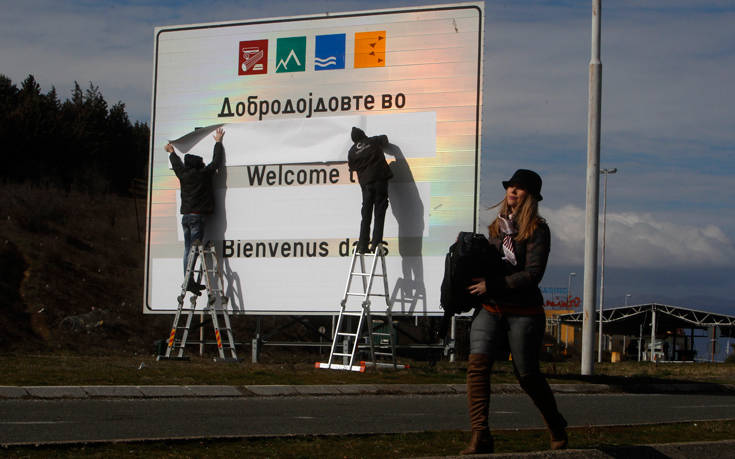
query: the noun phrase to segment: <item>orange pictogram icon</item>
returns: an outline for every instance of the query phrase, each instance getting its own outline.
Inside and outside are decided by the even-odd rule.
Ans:
[[[369,32],[359,32],[355,33],[355,53],[354,68],[383,67],[386,65],[386,31],[371,31]]]

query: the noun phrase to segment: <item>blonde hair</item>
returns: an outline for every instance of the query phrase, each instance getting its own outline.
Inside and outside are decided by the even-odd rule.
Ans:
[[[540,223],[544,223],[544,219],[538,215],[538,200],[532,195],[527,193],[522,201],[515,209],[513,221],[518,229],[518,233],[514,236],[514,240],[518,241],[522,241],[530,238]],[[489,234],[494,238],[501,238],[500,225],[499,220],[497,217],[488,228]],[[509,211],[505,196],[502,201],[490,208],[500,207],[499,215],[508,219]]]

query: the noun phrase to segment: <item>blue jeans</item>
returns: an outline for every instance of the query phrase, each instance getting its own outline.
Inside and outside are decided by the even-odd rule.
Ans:
[[[203,242],[206,220],[204,215],[200,214],[183,214],[181,222],[184,235],[184,242],[185,248],[183,260],[183,265],[184,273],[186,273],[187,261],[190,249],[193,241],[199,240],[202,244]]]
[[[540,374],[539,361],[539,356],[545,330],[545,316],[541,314],[529,316],[525,315],[503,315],[493,314],[480,307],[471,325],[470,338],[470,354],[486,354],[489,358],[490,367],[496,358],[506,357],[507,351],[511,352],[513,365],[517,377]]]

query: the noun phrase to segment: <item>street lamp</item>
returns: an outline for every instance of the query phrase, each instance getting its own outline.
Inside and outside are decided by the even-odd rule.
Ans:
[[[571,285],[572,277],[576,276],[576,273],[572,272],[573,273],[569,273],[568,281],[567,300],[566,305],[568,309],[570,307]]]
[[[604,175],[603,207],[603,221],[602,240],[601,263],[601,282],[600,293],[599,316],[598,347],[598,363],[602,362],[602,350],[603,328],[603,316],[604,294],[604,283],[605,261],[605,242],[606,220],[606,205],[607,179],[608,175],[617,173],[617,168],[613,168],[611,169],[601,169],[600,174]]]
[[[584,257],[583,317],[581,366],[580,370],[582,375],[591,375],[593,370],[594,324],[598,235],[599,203],[599,178],[601,111],[601,87],[602,65],[600,58],[601,42],[601,0],[592,0],[592,17],[591,52],[588,70],[588,104],[586,190],[585,234]]]
[[[631,296],[631,294],[626,294],[625,297],[625,306],[628,306],[628,300]]]

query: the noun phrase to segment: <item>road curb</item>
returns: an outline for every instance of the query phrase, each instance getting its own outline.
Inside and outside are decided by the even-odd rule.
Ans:
[[[176,398],[199,397],[252,397],[375,395],[445,395],[466,394],[465,384],[367,384],[333,385],[247,385],[241,386],[219,385],[179,385],[119,386],[0,386],[0,399],[75,399],[98,398]],[[592,384],[552,384],[551,389],[558,394],[598,394],[602,393],[683,394],[720,394],[724,393],[735,394],[735,384],[680,383],[642,385],[644,384],[622,385]],[[521,394],[524,390],[517,384],[493,384],[491,388],[493,393],[504,394]]]

